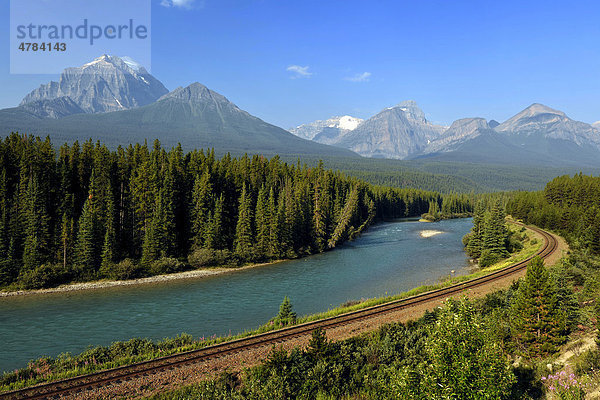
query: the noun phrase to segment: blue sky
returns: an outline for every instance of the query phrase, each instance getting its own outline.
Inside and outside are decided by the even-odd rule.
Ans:
[[[600,4],[594,1],[374,1],[213,0],[152,0],[152,72],[169,90],[197,81],[224,95],[243,109],[271,123],[287,128],[310,121],[345,114],[366,118],[387,107],[408,99],[416,100],[431,121],[447,124],[458,118],[478,116],[503,121],[532,103],[539,102],[561,110],[574,119],[590,122],[600,120]],[[1,31],[0,50],[5,56],[0,66],[0,108],[14,106],[32,89],[59,75],[9,75],[9,2],[3,1],[0,10],[4,23]]]

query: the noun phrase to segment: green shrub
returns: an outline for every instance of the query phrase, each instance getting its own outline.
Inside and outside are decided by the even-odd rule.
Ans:
[[[153,275],[166,274],[183,271],[183,270],[187,269],[187,265],[174,258],[169,258],[165,257],[158,260],[154,261],[150,264],[150,273]]]
[[[488,250],[484,250],[481,255],[479,262],[481,268],[484,268],[492,265],[500,260],[500,256],[497,254],[493,253]]]
[[[44,264],[33,270],[23,272],[19,278],[21,286],[25,289],[38,289],[52,287],[56,286],[68,279],[68,275],[61,264]]]
[[[18,275],[19,267],[17,263],[12,260],[8,259],[4,259],[0,261],[0,286],[7,285],[15,281]]]
[[[513,235],[508,239],[507,249],[510,253],[514,253],[519,251],[523,249],[524,246],[523,246],[522,242],[523,238],[518,235]]]
[[[126,259],[113,265],[109,272],[109,277],[113,279],[120,280],[134,279],[142,277],[146,275],[146,269],[141,265],[134,262],[130,259]]]
[[[217,250],[211,249],[201,248],[193,251],[188,257],[188,261],[192,268],[202,268],[225,265],[229,263],[237,263],[233,256],[231,252],[227,250]]]
[[[199,248],[190,253],[188,257],[188,261],[190,265],[194,268],[198,268],[207,267],[215,265],[216,255],[216,251],[212,249],[203,248]]]

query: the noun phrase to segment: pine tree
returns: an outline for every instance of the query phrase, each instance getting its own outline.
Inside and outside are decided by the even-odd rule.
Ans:
[[[212,193],[212,186],[210,182],[210,176],[207,170],[201,175],[197,175],[194,184],[192,196],[192,210],[191,214],[192,222],[191,230],[192,240],[192,246],[196,248],[201,248],[204,244],[204,240],[209,216]]]
[[[235,245],[234,244],[235,253],[243,260],[248,260],[252,259],[253,249],[252,210],[252,200],[250,195],[246,189],[246,185],[244,184],[239,200],[238,216],[236,228]]]
[[[103,240],[101,234],[97,200],[96,196],[95,175],[93,171],[90,179],[88,199],[84,203],[83,211],[79,220],[76,250],[76,260],[82,277],[93,277],[100,264],[100,244]]]
[[[500,257],[505,257],[508,255],[507,246],[508,231],[506,225],[504,212],[501,204],[498,201],[487,214],[485,218],[484,225],[483,240],[482,251],[487,250],[490,254],[499,256]]]
[[[61,225],[61,257],[63,268],[66,269],[68,264],[71,260],[71,252],[73,248],[74,239],[75,231],[75,227],[73,218],[69,217],[66,212],[63,215]]]
[[[8,241],[9,223],[9,203],[7,187],[7,175],[6,168],[2,168],[2,172],[0,174],[0,260],[8,259],[8,251],[9,245]]]
[[[142,263],[147,265],[149,263],[165,255],[166,250],[164,247],[164,225],[162,225],[165,218],[164,201],[161,193],[159,193],[155,201],[155,205],[150,222],[145,234],[142,249]]]
[[[319,252],[323,252],[327,245],[327,222],[325,214],[325,209],[323,203],[323,196],[320,182],[317,181],[315,185],[313,200],[314,202],[312,223],[313,231],[312,235],[313,237],[314,248]]]
[[[102,249],[101,267],[105,270],[109,270],[115,260],[116,256],[115,252],[116,246],[115,217],[114,204],[111,198],[109,198],[106,212],[105,223],[105,232],[104,241]]]
[[[269,226],[268,251],[267,253],[268,257],[273,259],[278,258],[282,256],[281,245],[279,230],[280,222],[279,224],[280,217],[274,190],[272,186],[269,191],[268,206],[268,214],[270,215]]]
[[[332,236],[329,241],[328,246],[329,248],[333,248],[350,236],[352,236],[354,232],[354,228],[352,222],[358,212],[359,195],[357,187],[354,187],[351,191],[340,215],[338,223]]]
[[[214,211],[210,216],[205,236],[205,247],[211,249],[225,249],[226,245],[224,236],[223,221],[224,196],[222,193],[217,200],[214,209]]]
[[[278,198],[277,221],[277,231],[279,257],[294,258],[295,256],[293,245],[293,235],[295,223],[295,217],[294,213],[295,209],[293,204],[294,200],[291,186],[291,182],[287,181],[281,190]]]
[[[49,234],[49,219],[40,186],[36,174],[30,178],[27,191],[27,201],[25,209],[25,221],[26,225],[23,258],[23,267],[29,270],[37,268],[45,262],[48,258]]]
[[[535,257],[528,266],[525,279],[521,281],[511,307],[511,311],[513,318],[514,336],[525,348],[530,355],[542,355],[556,351],[558,345],[562,344],[565,339],[565,326],[564,313],[560,313],[560,306],[557,301],[555,284],[540,257]]]
[[[280,306],[278,315],[276,316],[275,321],[281,325],[285,326],[288,325],[296,323],[297,314],[293,311],[293,307],[289,298],[285,296],[283,301]]]
[[[271,216],[267,196],[267,192],[264,184],[260,189],[258,194],[255,214],[256,236],[256,246],[255,251],[258,258],[264,258],[268,257],[269,251],[269,239]]]
[[[475,258],[479,258],[481,255],[483,244],[483,239],[484,223],[485,219],[483,202],[479,201],[476,206],[473,217],[473,227],[471,230],[470,237],[467,246],[467,252],[471,257]]]

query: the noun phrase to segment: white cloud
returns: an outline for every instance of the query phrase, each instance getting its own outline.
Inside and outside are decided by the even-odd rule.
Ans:
[[[309,66],[289,65],[286,70],[291,72],[294,74],[290,77],[293,79],[306,77],[307,78],[311,76],[313,72],[309,72]]]
[[[372,74],[369,72],[362,72],[364,73],[355,74],[354,76],[343,78],[346,80],[353,82],[367,82],[369,81]]]
[[[161,5],[165,7],[176,7],[180,8],[189,9],[193,8],[194,4],[197,0],[161,0]],[[199,6],[201,7],[203,6],[203,2],[200,2]]]

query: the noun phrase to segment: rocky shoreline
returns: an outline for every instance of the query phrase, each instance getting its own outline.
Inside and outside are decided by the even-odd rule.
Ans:
[[[200,269],[170,274],[160,275],[130,280],[118,280],[120,281],[109,280],[64,284],[54,288],[31,290],[20,290],[16,291],[0,292],[0,298],[6,297],[32,295],[56,293],[64,293],[85,290],[95,290],[116,287],[152,284],[177,280],[192,279],[198,279],[235,272],[257,267],[275,264],[285,260],[278,260],[272,262],[249,265],[237,268],[231,268],[219,267],[207,269]]]

